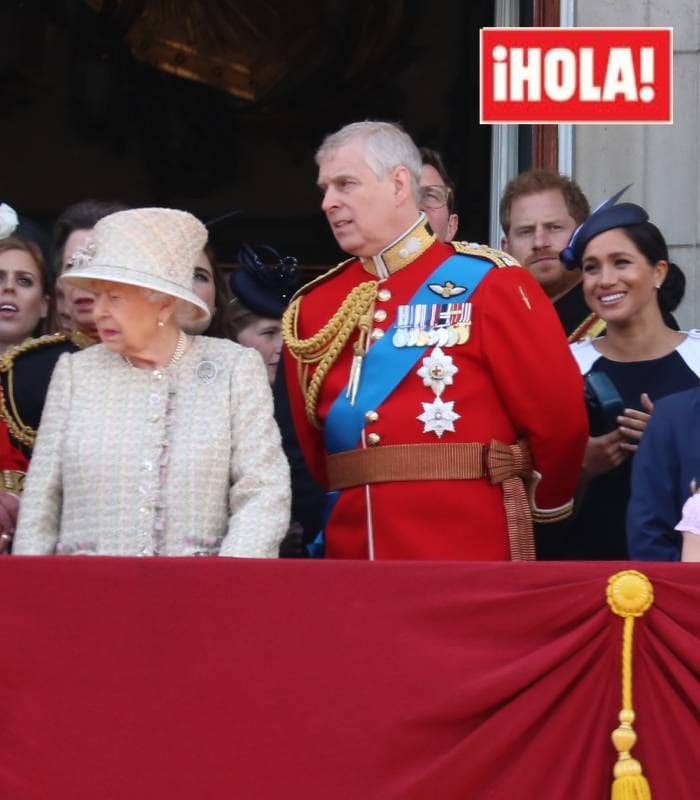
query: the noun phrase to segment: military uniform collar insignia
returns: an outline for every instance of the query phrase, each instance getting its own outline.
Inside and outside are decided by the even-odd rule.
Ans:
[[[428,227],[425,214],[421,213],[417,221],[395,241],[390,244],[378,254],[370,258],[361,258],[361,263],[367,272],[380,278],[385,278],[414,262],[420,256],[436,241],[436,237],[431,233]]]

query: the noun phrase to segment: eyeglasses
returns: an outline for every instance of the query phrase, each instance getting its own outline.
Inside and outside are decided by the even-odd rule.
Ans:
[[[446,205],[451,197],[452,191],[449,187],[438,185],[419,186],[419,205],[421,209],[429,208],[430,209],[438,209]]]

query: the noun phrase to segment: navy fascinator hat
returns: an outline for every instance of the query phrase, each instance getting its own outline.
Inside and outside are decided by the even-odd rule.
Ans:
[[[246,307],[260,316],[277,319],[281,318],[299,284],[299,272],[297,259],[290,256],[283,256],[273,247],[266,245],[251,245],[244,243],[239,251],[237,258],[240,267],[230,275],[230,287],[233,294]]]
[[[566,248],[560,252],[559,257],[561,261],[567,269],[571,270],[582,267],[582,256],[588,243],[596,236],[611,229],[648,222],[649,216],[645,209],[633,203],[615,203],[631,184],[618,192],[595,209],[591,214],[573,233]]]

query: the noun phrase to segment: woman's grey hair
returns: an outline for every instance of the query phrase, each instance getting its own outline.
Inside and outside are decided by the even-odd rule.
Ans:
[[[378,121],[367,120],[349,124],[324,139],[315,156],[316,163],[320,166],[321,161],[337,149],[358,140],[364,142],[365,161],[379,180],[383,179],[399,165],[408,168],[411,180],[411,187],[414,198],[418,204],[422,164],[420,152],[409,135],[398,124]]]

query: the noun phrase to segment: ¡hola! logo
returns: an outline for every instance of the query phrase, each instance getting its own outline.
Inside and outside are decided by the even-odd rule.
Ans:
[[[587,124],[672,123],[672,28],[484,28],[481,32],[480,122],[485,123],[583,123]]]

